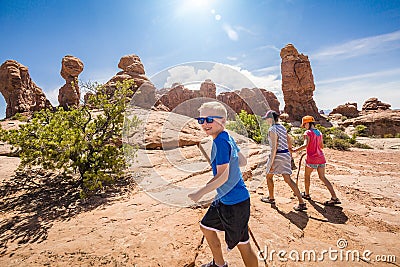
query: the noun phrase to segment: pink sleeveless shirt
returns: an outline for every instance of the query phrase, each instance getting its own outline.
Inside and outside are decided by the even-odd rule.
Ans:
[[[309,142],[307,148],[307,154],[306,163],[309,164],[322,164],[326,163],[326,158],[325,160],[324,154],[320,146],[320,142],[322,142],[322,134],[319,130],[315,129],[310,129],[312,130],[307,130],[304,134],[304,135],[309,137]]]

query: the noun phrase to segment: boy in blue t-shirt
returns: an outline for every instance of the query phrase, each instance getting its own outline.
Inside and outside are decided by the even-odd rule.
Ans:
[[[258,266],[258,260],[256,255],[252,249],[249,242],[248,223],[250,215],[250,195],[244,183],[239,166],[245,166],[247,162],[234,140],[225,130],[225,125],[227,114],[225,107],[220,102],[209,102],[203,104],[199,110],[201,115],[197,119],[203,130],[214,139],[211,154],[211,163],[214,177],[204,186],[197,191],[188,195],[190,199],[196,202],[201,199],[204,195],[214,190],[218,191],[215,199],[200,223],[201,229],[209,245],[213,255],[213,260],[203,267],[228,266],[223,257],[221,248],[221,244],[216,232],[221,231],[225,231],[225,240],[230,251],[237,245],[246,267]]]

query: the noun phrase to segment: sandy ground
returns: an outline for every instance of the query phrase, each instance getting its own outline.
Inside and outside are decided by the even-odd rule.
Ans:
[[[0,266],[199,266],[211,260],[211,254],[207,244],[203,242],[198,223],[207,209],[199,207],[187,207],[186,193],[209,179],[211,174],[200,152],[192,146],[175,151],[170,151],[167,157],[161,150],[141,151],[140,157],[148,160],[134,167],[140,186],[131,186],[119,191],[108,191],[88,201],[81,201],[75,192],[68,190],[68,185],[62,181],[50,182],[52,177],[44,173],[35,173],[37,179],[49,182],[34,190],[24,190],[23,183],[14,183],[12,177],[19,162],[19,158],[0,156],[0,192],[2,199],[0,212]],[[258,245],[264,252],[268,266],[400,266],[400,151],[391,145],[371,150],[357,149],[347,152],[325,149],[327,160],[327,178],[333,183],[342,204],[336,207],[325,207],[321,203],[329,199],[328,191],[319,180],[315,172],[312,176],[311,192],[312,200],[307,202],[308,208],[307,212],[295,212],[292,208],[296,203],[292,193],[281,177],[275,177],[276,208],[261,202],[260,197],[266,194],[266,185],[263,181],[264,173],[262,169],[267,153],[254,145],[248,148],[249,165],[244,171],[252,170],[252,178],[246,182],[251,190],[251,213],[250,226]],[[224,248],[224,255],[231,266],[244,266],[237,248],[228,253]],[[299,190],[304,190],[303,175],[300,171]],[[282,251],[283,257],[279,258],[276,251]],[[391,139],[390,142],[400,143],[399,139]],[[299,154],[294,158],[298,166]],[[258,266],[266,266],[261,259]],[[316,257],[307,258],[315,251]],[[255,243],[251,240],[252,247],[257,250]],[[296,170],[291,178],[296,179]]]

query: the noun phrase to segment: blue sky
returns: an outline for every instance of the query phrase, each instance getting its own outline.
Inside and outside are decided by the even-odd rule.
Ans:
[[[283,110],[284,105],[282,98],[279,51],[288,43],[293,43],[298,51],[309,56],[316,86],[314,97],[319,109],[330,109],[347,102],[357,102],[360,110],[365,100],[371,97],[378,97],[381,101],[392,104],[392,108],[400,108],[400,0],[376,1],[269,0],[265,1],[239,0],[124,0],[67,0],[38,0],[34,1],[12,0],[0,0],[0,64],[9,59],[16,60],[29,68],[32,80],[43,90],[54,105],[58,105],[57,98],[59,88],[66,82],[60,75],[61,59],[66,55],[72,55],[81,59],[86,67],[79,77],[83,81],[96,81],[105,82],[118,72],[118,62],[123,55],[136,54],[142,59],[148,77],[177,64],[194,61],[211,61],[232,66],[250,79],[258,86],[276,92]],[[5,99],[0,95],[0,119],[5,116]]]

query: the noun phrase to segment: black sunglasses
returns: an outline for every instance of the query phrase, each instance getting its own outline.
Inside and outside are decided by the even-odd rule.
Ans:
[[[204,122],[211,123],[213,122],[215,118],[221,119],[224,117],[218,116],[210,116],[206,117],[198,117],[196,118],[199,124],[204,124]]]

